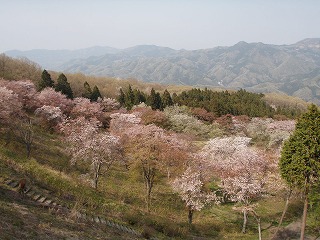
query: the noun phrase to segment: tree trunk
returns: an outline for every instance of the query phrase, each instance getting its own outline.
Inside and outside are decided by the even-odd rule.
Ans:
[[[99,175],[101,167],[101,162],[99,162],[95,165],[97,166],[94,166],[94,188],[97,189],[98,185]]]
[[[258,217],[258,214],[253,210],[250,211],[254,214],[253,215],[255,218],[257,222],[258,226],[258,232],[259,240],[263,239],[262,238],[261,229],[261,219],[259,215]]]
[[[30,158],[31,150],[31,145],[32,144],[26,143],[27,157],[28,158]]]
[[[33,128],[31,119],[26,119],[25,122],[21,122],[19,127],[18,128],[19,133],[22,139],[22,140],[26,146],[27,154],[28,159],[30,156],[31,149],[33,141]]]
[[[147,211],[150,212],[151,204],[151,190],[152,188],[149,182],[147,180],[147,185],[146,189],[147,193],[147,198],[146,200],[147,204]]]
[[[261,219],[259,218],[257,219],[258,223],[258,228],[259,240],[262,240],[261,227]]]
[[[243,214],[244,219],[243,224],[242,233],[246,233],[247,218],[247,211],[248,210],[244,209]]]
[[[155,169],[149,165],[147,164],[143,166],[143,173],[145,182],[146,190],[146,195],[147,211],[150,212],[151,202],[151,194],[154,181],[155,173]]]
[[[5,144],[6,147],[10,142],[11,140],[11,128],[8,128],[10,129],[6,131]]]
[[[273,238],[275,238],[281,226],[286,213],[288,208],[290,198],[292,193],[292,189],[290,187],[289,192],[287,195],[285,204],[281,217],[279,221],[278,227],[275,233],[274,234]]]
[[[286,201],[282,215],[279,221],[278,229],[279,229],[283,221],[285,215],[288,208],[289,202],[292,192],[292,190],[290,189],[288,194],[286,198]]]
[[[188,212],[188,222],[191,226],[192,223],[193,217],[193,211],[191,207],[189,207]]]
[[[307,178],[306,177],[305,190],[305,195],[304,206],[302,219],[301,228],[300,240],[304,240],[305,230],[307,217],[308,201],[308,197],[309,187]]]

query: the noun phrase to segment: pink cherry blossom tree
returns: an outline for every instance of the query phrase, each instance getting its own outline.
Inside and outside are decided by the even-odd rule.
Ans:
[[[110,132],[116,135],[122,136],[127,130],[138,125],[141,121],[141,118],[133,114],[123,113],[115,113],[110,115],[111,119],[110,126]]]
[[[241,209],[243,213],[244,219],[242,232],[245,233],[248,214],[250,209],[254,209],[251,204],[254,200],[262,196],[265,190],[265,185],[267,177],[268,162],[265,156],[264,152],[252,147],[248,147],[251,139],[246,137],[227,137],[225,138],[217,138],[210,140],[202,150],[200,155],[206,162],[211,169],[220,179],[219,185],[224,192],[228,196],[230,200],[242,205]]]
[[[54,129],[55,126],[60,123],[65,119],[65,115],[64,115],[59,107],[45,105],[41,107],[36,109],[35,111],[35,115],[41,118],[44,123],[51,129]]]
[[[186,171],[182,175],[182,176],[177,178],[173,181],[172,186],[173,190],[177,192],[185,203],[188,210],[188,220],[189,224],[192,224],[193,216],[194,211],[199,211],[208,203],[214,200],[218,203],[218,199],[214,193],[209,193],[205,192],[203,188],[204,184],[202,180],[201,174],[199,171],[195,171],[189,166]]]
[[[155,180],[156,172],[161,169],[160,164],[160,151],[161,151],[159,142],[164,133],[163,129],[159,128],[154,125],[149,125],[145,126],[136,124],[129,128],[127,130],[122,136],[123,140],[126,144],[127,153],[131,155],[133,165],[137,165],[141,168],[146,190],[146,203],[147,211],[150,211],[151,207],[151,195]]]
[[[69,114],[73,105],[72,100],[68,99],[65,95],[60,92],[56,92],[53,88],[44,88],[35,98],[37,102],[35,107],[39,108],[43,106],[48,106],[59,107],[61,111],[65,114]]]
[[[22,105],[23,109],[28,110],[32,110],[34,103],[34,98],[36,94],[36,88],[34,84],[29,80],[12,81],[0,80],[0,86],[5,87],[9,90],[10,90],[15,94],[17,95],[19,100]]]
[[[0,115],[0,123],[7,126],[10,123],[11,119],[14,119],[14,115],[20,115],[22,110],[22,103],[20,102],[17,94],[13,93],[13,91],[8,89],[5,87],[0,87],[0,110],[1,108]]]
[[[277,148],[281,147],[284,141],[289,138],[290,134],[294,131],[296,122],[293,120],[284,120],[280,121],[274,120],[273,121],[267,124],[266,127],[266,132],[269,136],[269,142],[268,147],[271,148]]]
[[[260,118],[252,118],[250,122],[246,124],[245,128],[245,132],[247,136],[252,138],[256,144],[264,145],[266,148],[271,149],[277,148],[281,146],[284,140],[286,140],[295,129],[295,120],[285,120],[281,121],[268,118],[264,119]]]
[[[111,115],[110,131],[121,137],[123,143],[125,144],[126,152],[131,158],[131,164],[137,166],[141,169],[146,189],[146,206],[148,211],[150,211],[151,203],[151,196],[157,174],[157,172],[162,172],[166,171],[168,176],[170,176],[171,168],[175,168],[177,164],[183,165],[184,162],[188,160],[187,154],[188,150],[184,141],[179,141],[176,135],[168,133],[163,129],[153,124],[145,125],[140,124],[142,120],[134,114],[125,114],[117,113]]]
[[[4,130],[6,142],[7,145],[10,141],[12,136],[13,130],[14,129],[15,129],[16,120],[20,118],[23,115],[22,106],[21,102],[20,102],[17,94],[13,93],[13,91],[8,89],[5,87],[0,87],[0,130]]]
[[[102,125],[105,129],[109,124],[110,119],[107,116],[103,111],[103,107],[100,102],[92,102],[88,99],[87,98],[79,97],[80,98],[76,98],[73,100],[74,106],[71,112],[71,117],[75,118],[81,116],[85,117],[86,119],[95,118],[99,120],[102,124]]]
[[[118,110],[120,108],[120,104],[116,99],[110,98],[104,98],[106,97],[102,98],[104,99],[98,98],[97,102],[100,103],[100,104],[102,108],[103,112],[111,112],[115,110]]]
[[[161,141],[158,142],[159,146],[161,150],[159,154],[161,159],[160,164],[162,170],[166,172],[168,181],[171,177],[173,175],[181,174],[181,173],[192,159],[193,159],[193,155],[192,155],[195,150],[191,143],[186,140],[184,136],[174,133],[170,133],[166,132],[162,137]]]
[[[73,99],[74,106],[71,112],[71,115],[75,118],[81,116],[83,116],[88,119],[93,117],[98,118],[102,113],[102,108],[100,104],[96,102],[91,102],[90,99],[80,97]]]
[[[119,143],[119,138],[105,131],[99,129],[100,122],[92,117],[89,121],[83,117],[80,117],[75,119],[70,119],[61,124],[61,130],[66,136],[66,141],[70,144],[67,150],[71,153],[72,157],[71,162],[75,163],[78,161],[90,162],[91,166],[93,178],[93,186],[97,190],[99,177],[103,167],[105,172],[118,160],[123,160],[122,155],[122,151],[121,147]]]
[[[20,87],[25,85],[23,84],[19,81],[20,83],[15,82],[14,84],[8,83],[6,85],[10,86],[13,90],[11,90],[6,87],[0,87],[0,123],[6,127],[7,133],[7,144],[10,138],[11,132],[22,141],[21,142],[25,144],[27,152],[27,157],[30,158],[31,148],[34,139],[33,124],[30,117],[23,111],[23,101],[28,101],[23,97],[26,97],[28,91],[25,91]],[[17,93],[13,92],[16,91]]]

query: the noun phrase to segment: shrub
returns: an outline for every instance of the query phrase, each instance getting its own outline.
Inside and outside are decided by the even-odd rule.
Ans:
[[[163,112],[156,110],[158,111],[153,111],[153,110],[148,108],[146,111],[142,112],[141,118],[143,123],[143,124],[147,125],[150,124],[154,124],[157,126],[164,128],[168,128],[169,126],[169,121],[165,114]]]
[[[215,125],[209,125],[205,124],[199,120],[189,114],[188,113],[187,109],[183,107],[179,107],[173,106],[175,107],[166,108],[164,112],[168,119],[170,124],[169,129],[170,129],[177,132],[191,134],[198,137],[206,139],[222,135],[222,130],[220,129]]]
[[[192,113],[197,119],[208,122],[208,123],[212,123],[216,118],[216,117],[213,113],[209,112],[203,108],[194,108],[193,110],[192,108]]]

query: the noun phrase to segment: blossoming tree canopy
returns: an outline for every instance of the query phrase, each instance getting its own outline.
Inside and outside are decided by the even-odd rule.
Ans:
[[[172,186],[173,190],[177,192],[185,203],[188,210],[188,218],[189,224],[192,224],[193,216],[193,211],[199,211],[208,203],[214,200],[218,202],[215,194],[211,192],[212,193],[206,193],[203,188],[204,184],[201,178],[201,173],[189,167],[182,175],[182,176],[177,178],[172,182]]]
[[[56,92],[53,88],[44,88],[36,97],[37,103],[36,103],[38,107],[41,107],[45,105],[48,106],[59,107],[63,113],[68,113],[71,109],[73,104],[71,100],[66,97],[65,95],[60,92]]]
[[[61,131],[66,135],[66,139],[70,144],[68,149],[72,156],[71,161],[74,163],[78,161],[83,161],[88,162],[92,165],[93,181],[94,186],[96,189],[98,185],[98,181],[100,174],[101,168],[105,166],[106,170],[117,160],[122,160],[121,151],[122,153],[121,147],[119,143],[119,138],[103,130],[99,130],[100,122],[92,117],[89,121],[83,117],[80,117],[76,119],[70,119],[66,121],[61,124]]]
[[[252,201],[261,196],[264,190],[267,175],[268,163],[263,152],[258,149],[249,146],[250,140],[252,139],[245,137],[227,137],[223,138],[217,138],[210,140],[206,146],[201,151],[200,155],[204,160],[209,169],[212,171],[212,175],[220,178],[219,186],[228,198],[232,201],[243,204],[242,210],[244,214],[243,232],[245,232],[247,219],[247,212]]]
[[[22,110],[22,106],[21,102],[20,102],[17,94],[13,93],[13,91],[8,89],[5,87],[0,87],[0,110],[1,108],[0,115],[0,123],[4,124],[9,122],[10,119],[13,114],[17,114]]]

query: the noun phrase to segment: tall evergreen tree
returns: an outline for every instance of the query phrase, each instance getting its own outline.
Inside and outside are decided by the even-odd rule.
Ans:
[[[132,89],[131,85],[129,85],[128,89],[125,95],[125,105],[128,110],[129,110],[133,107],[134,103],[134,93]]]
[[[125,104],[125,95],[122,89],[123,88],[120,88],[119,95],[117,99],[121,106],[124,106]]]
[[[179,102],[179,98],[177,94],[178,93],[174,93],[173,92],[172,97],[173,104],[178,104]]]
[[[172,106],[173,105],[173,101],[170,94],[166,88],[162,96],[162,107],[164,108],[168,106]]]
[[[54,82],[51,78],[50,74],[44,69],[41,76],[41,80],[39,82],[38,86],[38,90],[40,91],[47,87],[54,87]]]
[[[162,100],[159,92],[156,92],[156,100],[155,105],[156,109],[163,110]]]
[[[149,97],[148,95],[147,104],[147,105],[151,106],[151,107],[153,110],[160,109],[161,111],[162,107],[161,98],[160,93],[156,92],[152,87]]]
[[[82,97],[86,98],[91,99],[92,91],[90,86],[88,82],[86,81],[85,80],[84,86],[84,90],[82,94]]]
[[[135,89],[133,90],[134,94],[134,105],[137,105],[141,103],[146,101],[146,99],[143,93],[138,89]]]
[[[62,93],[63,94],[65,94],[68,98],[73,99],[73,92],[69,83],[67,80],[66,76],[62,73],[58,76],[57,83],[55,87],[55,90]]]
[[[304,235],[306,223],[309,195],[311,188],[320,180],[320,112],[316,106],[312,104],[309,108],[308,112],[304,114],[298,119],[294,133],[291,136],[285,143],[281,155],[279,165],[282,176],[290,186],[303,190],[304,194],[304,209],[303,211],[300,240],[304,239]]]
[[[95,85],[92,91],[91,98],[90,97],[91,101],[96,101],[99,99],[97,98],[102,98],[102,96],[97,86]]]

